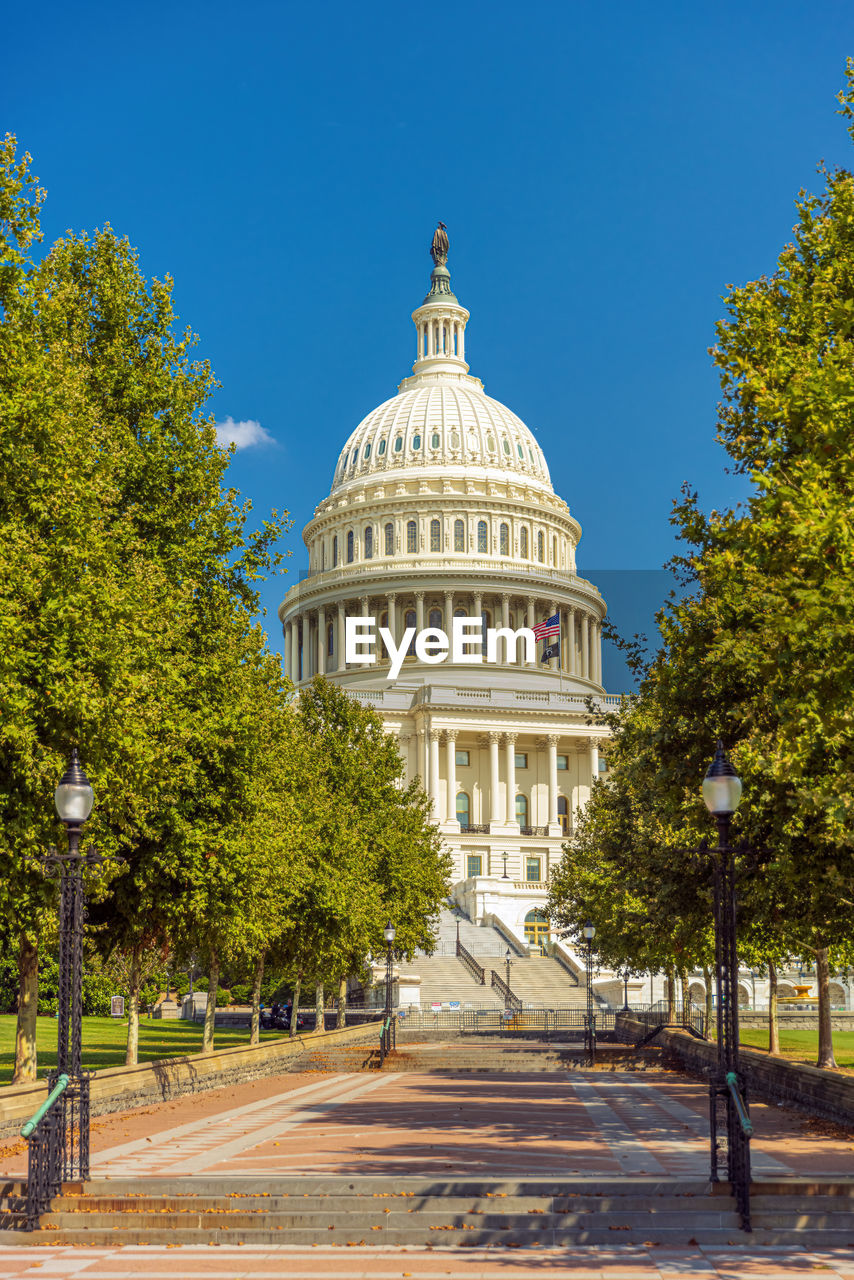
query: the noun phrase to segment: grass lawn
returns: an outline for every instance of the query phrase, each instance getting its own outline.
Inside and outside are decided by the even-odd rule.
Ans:
[[[780,1028],[781,1056],[796,1061],[801,1061],[815,1066],[818,1047],[818,1031],[814,1030]],[[837,1031],[833,1033],[834,1052],[837,1064],[840,1068],[854,1070],[854,1031]],[[740,1033],[740,1042],[747,1046],[767,1050],[768,1040],[768,1030],[761,1028],[741,1028]]]
[[[201,1023],[141,1018],[139,1034],[139,1061],[144,1062],[200,1052],[203,1028]],[[124,1064],[128,1020],[105,1017],[83,1017],[83,1066],[91,1071]],[[37,1021],[38,1073],[40,1077],[56,1064],[57,1022],[53,1018],[39,1017]],[[0,1084],[10,1084],[13,1069],[16,1019],[14,1015],[0,1015]],[[250,1030],[238,1028],[220,1028],[215,1033],[215,1049],[248,1044]],[[262,1040],[282,1038],[282,1032],[261,1032]]]

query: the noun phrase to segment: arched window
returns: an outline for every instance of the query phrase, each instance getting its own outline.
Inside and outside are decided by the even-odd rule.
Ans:
[[[523,526],[520,531],[520,554],[522,558],[527,559],[528,557],[528,528]]]
[[[383,456],[386,450],[386,441],[384,437],[379,443],[378,448],[378,455]]]
[[[552,564],[556,567],[558,563],[558,542],[557,537],[553,537],[552,544]]]
[[[538,559],[540,563],[544,563],[545,557],[545,546],[544,535],[542,531],[539,531],[537,535],[537,545]]]
[[[465,527],[463,519],[456,519],[454,523],[454,552],[465,552]]]
[[[394,524],[390,522],[385,524],[385,555],[389,556],[393,555],[394,547]]]
[[[519,459],[524,461],[523,450],[521,444],[517,444],[517,450]]]
[[[416,628],[416,613],[412,610],[406,610],[404,617],[404,629]],[[407,652],[407,656],[414,656],[415,652],[415,636],[412,637]]]
[[[460,824],[461,829],[466,830],[470,825],[470,798],[468,794],[464,792],[459,792],[456,798],[456,817]]]
[[[477,547],[478,553],[488,553],[488,535],[487,524],[485,520],[479,520],[477,527]]]
[[[524,930],[526,942],[536,946],[540,946],[549,940],[550,934],[548,917],[543,911],[535,909],[531,911],[526,915],[524,923]]]
[[[358,448],[354,448],[352,455],[351,462],[351,466],[355,466],[358,458]]]
[[[508,440],[505,437],[503,440],[503,448],[505,455],[510,456],[511,452],[511,448]]]
[[[332,550],[332,568],[337,567],[338,559],[338,538],[337,535],[333,537]]]
[[[349,531],[347,535],[347,562],[352,563],[354,559],[354,535],[353,531]]]
[[[487,439],[487,449],[489,453],[494,453],[496,448],[495,441],[493,437],[489,436]]]
[[[442,551],[441,524],[439,519],[432,519],[430,526],[430,548],[431,552],[437,552]]]
[[[367,526],[364,531],[364,558],[367,560],[373,558],[373,530],[372,526]]]
[[[455,450],[460,448],[460,437],[458,432],[452,431],[450,436],[450,440],[451,448]]]
[[[524,827],[528,826],[528,798],[523,794],[516,795],[515,804],[516,821],[519,823],[520,827]]]
[[[563,796],[559,796],[557,806],[558,820],[560,824],[563,835],[569,835],[569,821],[568,802],[567,798]]]
[[[502,522],[500,526],[500,554],[503,556],[509,556],[509,526],[505,523]]]
[[[428,624],[431,629],[442,629],[442,610],[434,609],[429,611]]]
[[[407,522],[407,552],[411,554],[416,553],[418,549],[417,524],[413,519]]]
[[[371,444],[368,442],[365,446],[363,456],[365,460],[370,459],[371,449]]]
[[[434,449],[438,449],[440,446],[440,436],[438,432],[434,432],[431,437],[431,447]]]
[[[330,623],[327,627],[327,655],[332,656],[334,652],[334,625]]]
[[[420,434],[414,434],[412,441],[412,446],[413,450],[419,450],[421,446],[421,438]]]
[[[402,449],[403,445],[403,441],[402,437],[397,437],[395,441],[394,448],[394,452],[399,453]]]

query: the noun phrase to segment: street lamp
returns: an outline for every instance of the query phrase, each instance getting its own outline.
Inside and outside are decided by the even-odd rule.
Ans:
[[[624,970],[624,1005],[621,1011],[628,1014],[630,1011],[628,999],[628,984],[630,971],[627,965]]]
[[[720,1150],[716,1134],[722,1121],[726,1126],[726,1176],[732,1185],[743,1228],[750,1231],[749,1185],[750,1181],[750,1155],[749,1142],[752,1126],[747,1112],[745,1082],[739,1071],[738,966],[736,947],[736,904],[734,855],[730,840],[731,820],[741,800],[742,788],[741,780],[725,754],[722,741],[718,740],[716,751],[702,784],[703,800],[719,827],[714,874],[715,947],[717,1043],[717,1067],[710,1077],[710,1111],[711,1181],[718,1182]],[[719,1108],[726,1113],[719,1116]]]
[[[508,879],[507,868],[507,854],[505,851],[502,856],[503,856],[503,872],[502,879]]]
[[[587,944],[586,957],[586,973],[587,983],[585,1046],[591,1065],[595,1062],[595,1018],[593,1008],[592,978],[593,974],[592,953],[592,945],[596,930],[591,920],[588,919],[583,927],[582,932]]]
[[[383,1032],[385,1039],[384,1055],[392,1048],[392,994],[393,972],[393,945],[396,933],[395,928],[389,920],[384,930],[384,937],[387,944],[386,969],[385,1027]]]

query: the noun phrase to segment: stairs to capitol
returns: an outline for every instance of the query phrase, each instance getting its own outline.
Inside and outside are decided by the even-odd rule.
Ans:
[[[789,1245],[814,1248],[854,1248],[854,1185],[847,1182],[796,1179],[752,1184],[753,1232],[741,1232],[733,1201],[726,1185],[662,1177],[500,1179],[348,1176],[302,1177],[272,1178],[112,1179],[65,1186],[35,1232],[23,1231],[20,1183],[0,1186],[0,1245],[250,1245],[504,1246],[514,1248],[585,1245]]]

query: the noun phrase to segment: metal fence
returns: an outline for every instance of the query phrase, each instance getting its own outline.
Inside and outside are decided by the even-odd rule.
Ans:
[[[676,1001],[671,1008],[665,1000],[641,1006],[630,1006],[631,1017],[643,1024],[649,1032],[660,1026],[677,1025],[690,1029],[701,1038],[706,1038],[705,1011],[692,1001],[684,1003]]]
[[[586,1022],[586,1010],[575,1008],[526,1008],[519,1011],[496,1009],[450,1009],[432,1010],[402,1009],[398,1011],[398,1022],[400,1030],[431,1031],[454,1031],[464,1034],[485,1034],[506,1035],[535,1032],[546,1033],[565,1032],[583,1040]],[[613,1031],[617,1016],[613,1011],[599,1012],[594,1015],[598,1031]]]

